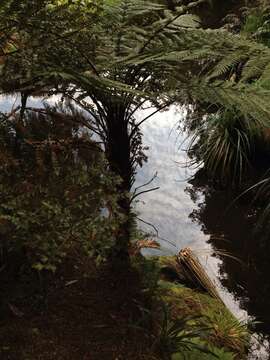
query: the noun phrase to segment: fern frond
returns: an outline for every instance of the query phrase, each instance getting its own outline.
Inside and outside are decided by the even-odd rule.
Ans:
[[[246,59],[247,55],[243,54],[243,52],[242,51],[236,52],[232,51],[231,53],[227,55],[219,62],[218,63],[208,77],[209,80],[216,78],[218,78],[229,73],[232,69],[240,63],[246,61]]]
[[[264,127],[270,127],[270,104],[269,100],[270,96],[270,91],[256,85],[242,84],[236,84],[229,81],[221,82],[223,81],[216,81],[212,83],[207,82],[207,80],[202,80],[198,81],[190,80],[185,86],[181,85],[179,96],[183,98],[183,88],[195,99],[203,102],[207,102],[218,106],[225,109],[235,109],[245,117],[255,126]]]
[[[261,56],[258,52],[258,56],[252,58],[246,62],[245,66],[242,72],[241,80],[242,82],[246,82],[261,77],[268,65],[270,60],[269,55],[267,55]]]
[[[181,15],[178,19],[175,20],[173,24],[172,29],[175,29],[179,27],[182,28],[182,27],[187,28],[200,28],[201,26],[201,20],[199,16],[192,14],[183,14],[185,15]]]

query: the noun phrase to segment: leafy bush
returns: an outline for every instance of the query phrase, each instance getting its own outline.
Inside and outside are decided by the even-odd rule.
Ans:
[[[0,128],[0,156],[1,160],[0,185],[0,231],[2,252],[20,252],[35,269],[40,270],[45,269],[54,271],[70,249],[74,246],[78,246],[91,256],[95,257],[98,262],[103,261],[109,253],[117,235],[115,231],[122,215],[118,211],[118,196],[116,190],[119,180],[109,172],[107,164],[100,149],[81,128],[75,127],[71,120],[73,115],[78,117],[81,114],[69,114],[69,123],[66,116],[59,119],[59,114],[55,109],[47,116],[28,113],[23,123],[16,116],[13,122],[2,121]]]

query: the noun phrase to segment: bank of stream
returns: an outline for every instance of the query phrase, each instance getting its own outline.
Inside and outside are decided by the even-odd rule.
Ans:
[[[160,250],[145,250],[145,254],[166,255],[176,254],[182,249],[188,247],[193,250],[216,285],[224,302],[234,315],[240,320],[246,321],[250,320],[254,321],[256,331],[266,337],[264,345],[258,352],[252,351],[250,359],[268,359],[268,343],[267,338],[270,334],[270,313],[268,305],[270,300],[270,281],[266,276],[270,267],[269,253],[261,245],[253,231],[254,225],[254,214],[252,208],[241,202],[232,203],[234,196],[224,191],[212,191],[207,182],[198,175],[199,168],[188,168],[189,161],[186,150],[189,143],[185,135],[178,130],[179,122],[184,115],[184,110],[173,108],[156,115],[143,124],[144,145],[149,146],[147,153],[148,161],[142,168],[138,170],[135,187],[143,185],[153,179],[150,184],[140,190],[146,190],[159,186],[158,190],[144,193],[138,200],[136,207],[139,213],[139,221],[140,227],[156,235],[161,246]],[[0,105],[1,111],[7,111],[11,109],[15,101],[14,97],[0,98]],[[29,106],[41,106],[40,99],[29,99]],[[57,99],[51,99],[52,103]]]
[[[270,269],[269,251],[266,251],[266,244],[254,231],[256,214],[253,208],[243,201],[234,201],[236,195],[224,190],[214,191],[201,174],[200,169],[188,167],[189,159],[187,155],[188,140],[184,133],[179,132],[179,121],[184,115],[184,110],[173,108],[171,110],[157,115],[144,125],[143,131],[145,145],[149,146],[148,157],[148,163],[137,173],[137,186],[144,184],[157,173],[156,179],[144,189],[160,186],[158,190],[144,194],[137,206],[142,220],[153,225],[155,229],[141,222],[141,226],[146,230],[154,233],[158,230],[158,237],[161,247],[160,251],[155,251],[159,254],[176,254],[181,248],[190,247],[196,254],[219,290],[222,298],[227,306],[238,319],[245,321],[252,321],[256,332],[262,335],[262,346],[259,351],[253,351],[249,359],[269,359],[268,338],[270,334],[270,313],[269,309],[270,297],[270,281],[267,276]],[[153,253],[151,249],[145,254]]]

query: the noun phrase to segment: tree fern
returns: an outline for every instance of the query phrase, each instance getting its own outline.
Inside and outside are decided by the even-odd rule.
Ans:
[[[212,104],[215,104],[223,108],[236,109],[247,118],[249,118],[255,126],[269,126],[269,116],[270,110],[269,95],[269,91],[255,85],[250,85],[236,84],[229,82],[215,82],[211,84],[199,81],[192,84],[190,82],[187,86],[190,90],[190,94],[201,101],[207,101]]]
[[[265,46],[243,36],[231,34],[223,30],[207,30],[200,28],[200,20],[192,14],[207,0],[189,1],[171,11],[163,2],[120,0],[115,2],[105,2],[101,12],[96,14],[78,12],[76,18],[73,11],[64,7],[57,8],[50,12],[43,8],[31,16],[22,8],[18,15],[18,22],[24,31],[22,37],[23,45],[20,50],[11,56],[6,56],[1,84],[3,88],[8,88],[8,83],[12,89],[30,93],[37,88],[49,87],[82,107],[95,122],[95,129],[104,142],[104,148],[112,170],[122,177],[123,181],[121,191],[129,191],[134,181],[136,168],[144,158],[140,125],[150,117],[136,121],[136,113],[147,101],[157,108],[153,113],[165,108],[172,103],[189,104],[196,101],[214,104],[220,109],[233,109],[250,123],[268,126],[270,117],[269,86],[268,86],[270,55],[270,49]],[[237,147],[246,143],[245,136],[238,132]],[[130,200],[126,196],[124,210],[129,210]],[[242,157],[238,157],[238,164],[244,161]],[[126,225],[119,233],[125,232]]]
[[[233,52],[226,56],[220,61],[218,63],[210,74],[208,78],[209,80],[223,76],[227,76],[229,74],[228,73],[232,72],[235,67],[239,64],[246,61],[247,55],[246,55],[242,53],[244,52],[240,51],[238,53],[233,51]]]

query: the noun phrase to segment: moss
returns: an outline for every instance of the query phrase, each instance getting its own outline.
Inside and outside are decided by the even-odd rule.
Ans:
[[[238,321],[230,311],[226,308],[222,302],[205,293],[192,289],[181,283],[169,281],[164,279],[164,274],[169,269],[179,275],[175,257],[156,257],[148,260],[154,262],[160,271],[160,280],[156,283],[157,289],[156,294],[170,310],[170,314],[171,320],[176,322],[180,319],[190,319],[188,323],[192,325],[192,329],[207,329],[206,333],[206,337],[195,337],[189,340],[195,347],[188,348],[180,353],[175,353],[172,358],[174,360],[187,358],[188,359],[210,359],[214,358],[223,359],[245,359],[248,347],[250,335],[246,326]],[[199,343],[202,347],[196,348]]]
[[[164,302],[170,306],[172,317],[176,319],[183,316],[191,316],[198,317],[198,326],[210,328],[209,337],[209,343],[215,346],[224,348],[242,356],[245,354],[248,345],[249,337],[249,333],[245,325],[241,324],[222,303],[208,295],[201,293],[178,284],[167,282],[163,280],[159,282],[160,295]]]

